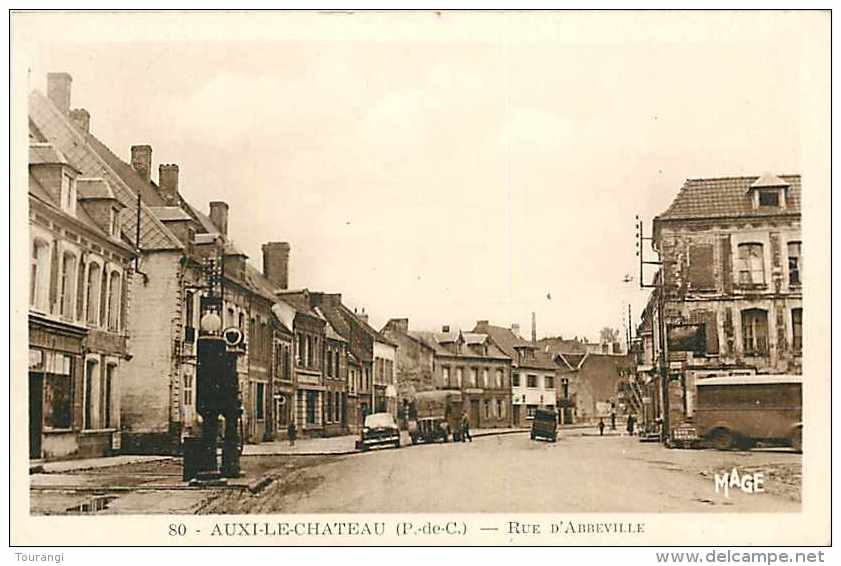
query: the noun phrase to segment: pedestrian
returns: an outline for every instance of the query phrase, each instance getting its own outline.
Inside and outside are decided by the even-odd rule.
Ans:
[[[627,420],[627,431],[630,436],[633,436],[634,434],[636,418],[634,414],[632,413],[628,415]]]
[[[616,415],[615,411],[612,410],[610,416],[611,420],[611,424],[610,429],[612,430],[616,430]]]
[[[470,425],[468,417],[466,414],[463,414],[462,419],[462,441],[465,442],[469,440],[472,444],[472,438],[470,434]]]
[[[294,421],[289,423],[287,430],[287,434],[290,447],[294,447],[297,434],[297,430]]]
[[[605,425],[604,421],[602,417],[600,417],[598,425],[600,436],[603,436]]]

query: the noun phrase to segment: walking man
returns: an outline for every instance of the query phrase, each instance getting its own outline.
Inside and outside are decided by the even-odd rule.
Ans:
[[[294,447],[297,433],[296,425],[295,425],[294,421],[290,421],[290,422],[287,428],[287,434],[289,442],[290,447]]]
[[[467,414],[463,414],[462,419],[462,441],[465,442],[469,440],[472,444],[472,438],[470,434],[470,425],[469,420]]]
[[[604,419],[601,417],[600,417],[598,425],[600,436],[603,436],[605,426]]]

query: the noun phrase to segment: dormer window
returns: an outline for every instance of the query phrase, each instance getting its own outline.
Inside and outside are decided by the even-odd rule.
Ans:
[[[61,206],[64,211],[75,216],[76,202],[77,198],[75,180],[67,171],[63,171],[61,179],[61,195],[60,193]]]
[[[780,207],[780,190],[760,190],[759,193],[759,205],[766,207]]]
[[[119,237],[120,227],[119,218],[119,214],[117,209],[112,208],[110,212],[109,227],[109,233],[112,237],[117,238]]]

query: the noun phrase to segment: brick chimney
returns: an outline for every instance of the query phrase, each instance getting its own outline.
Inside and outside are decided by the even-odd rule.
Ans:
[[[159,190],[161,195],[166,202],[171,205],[177,203],[178,188],[179,180],[179,168],[177,164],[161,164],[159,167]]]
[[[367,324],[369,320],[369,318],[368,313],[366,313],[364,308],[362,308],[361,311],[357,315],[359,319],[360,319]]]
[[[488,320],[478,320],[476,323],[475,328],[475,332],[482,333],[487,333],[489,322]]]
[[[136,172],[141,176],[146,183],[150,182],[151,178],[152,152],[152,147],[149,145],[133,145],[131,148],[131,165]]]
[[[450,326],[448,325],[443,325],[442,328],[442,333],[449,333],[450,331]]]
[[[226,202],[220,201],[213,201],[209,203],[210,209],[210,218],[213,223],[219,230],[222,235],[227,235],[228,227],[228,218],[229,206]]]
[[[90,129],[90,113],[85,109],[82,108],[78,109],[74,109],[70,111],[70,117],[75,126],[85,134],[89,133]]]
[[[520,337],[520,325],[517,323],[512,323],[511,326],[511,331],[518,337]]]
[[[47,74],[47,96],[63,114],[68,115],[70,108],[72,79],[71,75],[65,72],[52,72]]]
[[[262,246],[263,258],[263,272],[264,276],[280,289],[284,290],[288,288],[289,280],[289,264],[290,246],[288,242],[268,242]]]

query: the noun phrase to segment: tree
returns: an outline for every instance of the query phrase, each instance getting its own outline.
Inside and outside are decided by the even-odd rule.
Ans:
[[[603,327],[600,331],[600,344],[613,344],[619,342],[620,330],[608,327]]]

